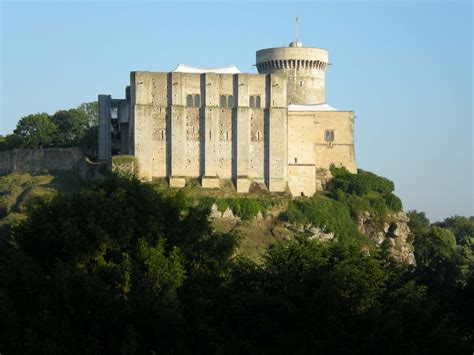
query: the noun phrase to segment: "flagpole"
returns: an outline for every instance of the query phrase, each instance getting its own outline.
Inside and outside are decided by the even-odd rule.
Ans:
[[[298,15],[296,18],[296,42],[298,42],[298,28],[299,24]]]

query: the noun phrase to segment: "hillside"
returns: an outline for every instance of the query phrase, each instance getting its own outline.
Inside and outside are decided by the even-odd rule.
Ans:
[[[103,181],[84,185],[73,176],[33,176],[13,175],[2,178],[3,233],[0,244],[0,348],[4,353],[207,353],[294,353],[468,353],[473,346],[474,328],[472,320],[474,289],[474,223],[467,218],[456,216],[431,225],[422,212],[410,211],[408,225],[390,181],[362,171],[357,175],[333,168],[334,179],[325,191],[311,198],[290,199],[285,195],[270,195],[256,187],[249,196],[236,195],[228,185],[223,192],[201,189],[192,182],[184,190],[171,190],[158,181],[153,184],[144,184],[130,177],[120,177],[120,172]],[[400,258],[400,243],[404,243],[414,260]]]
[[[247,195],[238,194],[230,181],[219,190],[202,189],[197,181],[190,180],[185,188],[180,190],[170,189],[164,181],[157,180],[152,183],[154,190],[164,195],[182,200],[184,204],[191,206],[198,205],[209,207],[211,211],[210,217],[213,226],[217,232],[231,232],[239,237],[240,243],[236,254],[248,256],[253,260],[259,260],[271,244],[283,240],[287,240],[301,234],[320,240],[356,238],[363,242],[367,249],[379,248],[388,259],[410,264],[415,263],[407,216],[401,211],[401,201],[393,194],[394,184],[386,179],[361,170],[358,175],[351,174],[345,170],[333,168],[334,179],[324,192],[319,193],[311,198],[300,197],[293,200],[289,194],[271,194],[255,183]],[[52,175],[35,175],[14,173],[0,178],[0,227],[5,228],[13,222],[25,217],[29,210],[43,199],[49,200],[58,193],[76,193],[86,183],[73,173]],[[122,159],[116,163],[114,171],[126,172],[127,177],[133,169],[129,166],[123,167],[130,160]]]

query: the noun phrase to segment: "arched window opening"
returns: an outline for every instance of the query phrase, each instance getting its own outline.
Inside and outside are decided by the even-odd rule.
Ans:
[[[187,95],[186,106],[190,107],[193,106],[193,99],[192,95]]]
[[[256,140],[259,141],[260,141],[261,137],[261,133],[260,130],[257,130],[256,135]]]
[[[194,106],[196,107],[200,107],[201,105],[200,95],[198,94],[196,94],[194,98]]]
[[[228,141],[229,139],[229,131],[226,131],[225,134],[225,140]]]
[[[249,99],[249,104],[250,108],[254,108],[255,106],[255,100],[254,96],[250,96]]]
[[[230,108],[234,107],[234,99],[232,95],[231,95],[229,96],[228,97],[228,107]]]
[[[261,98],[262,97],[258,96],[256,98],[256,107],[259,108],[261,107]]]
[[[223,95],[221,95],[220,98],[220,107],[226,107],[226,97]]]

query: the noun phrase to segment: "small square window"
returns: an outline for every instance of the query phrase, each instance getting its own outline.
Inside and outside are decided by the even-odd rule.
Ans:
[[[331,142],[334,141],[334,130],[325,130],[325,137],[324,135],[325,141]]]

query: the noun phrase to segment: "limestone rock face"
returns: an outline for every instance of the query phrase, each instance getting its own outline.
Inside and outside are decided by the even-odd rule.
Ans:
[[[329,169],[320,168],[316,168],[316,190],[319,191],[323,191],[327,185],[330,180],[332,179],[332,175]]]
[[[361,213],[356,219],[356,224],[358,229],[372,240],[378,246],[382,248],[388,258],[399,263],[403,263],[411,265],[415,265],[415,260],[412,243],[409,239],[410,229],[408,225],[409,219],[403,211],[389,214],[386,220],[391,222],[384,222],[382,223],[375,221],[374,217],[368,212]]]
[[[303,224],[299,224],[283,223],[282,226],[287,230],[291,232],[295,232],[302,233],[308,236],[310,240],[328,241],[336,238],[334,233],[330,232],[325,232],[324,229],[317,226],[313,226],[312,224],[305,225]]]
[[[209,217],[210,220],[221,220],[221,219],[233,221],[240,220],[240,218],[234,215],[231,209],[227,208],[223,213],[219,211],[218,206],[214,203],[211,207],[211,209]]]

